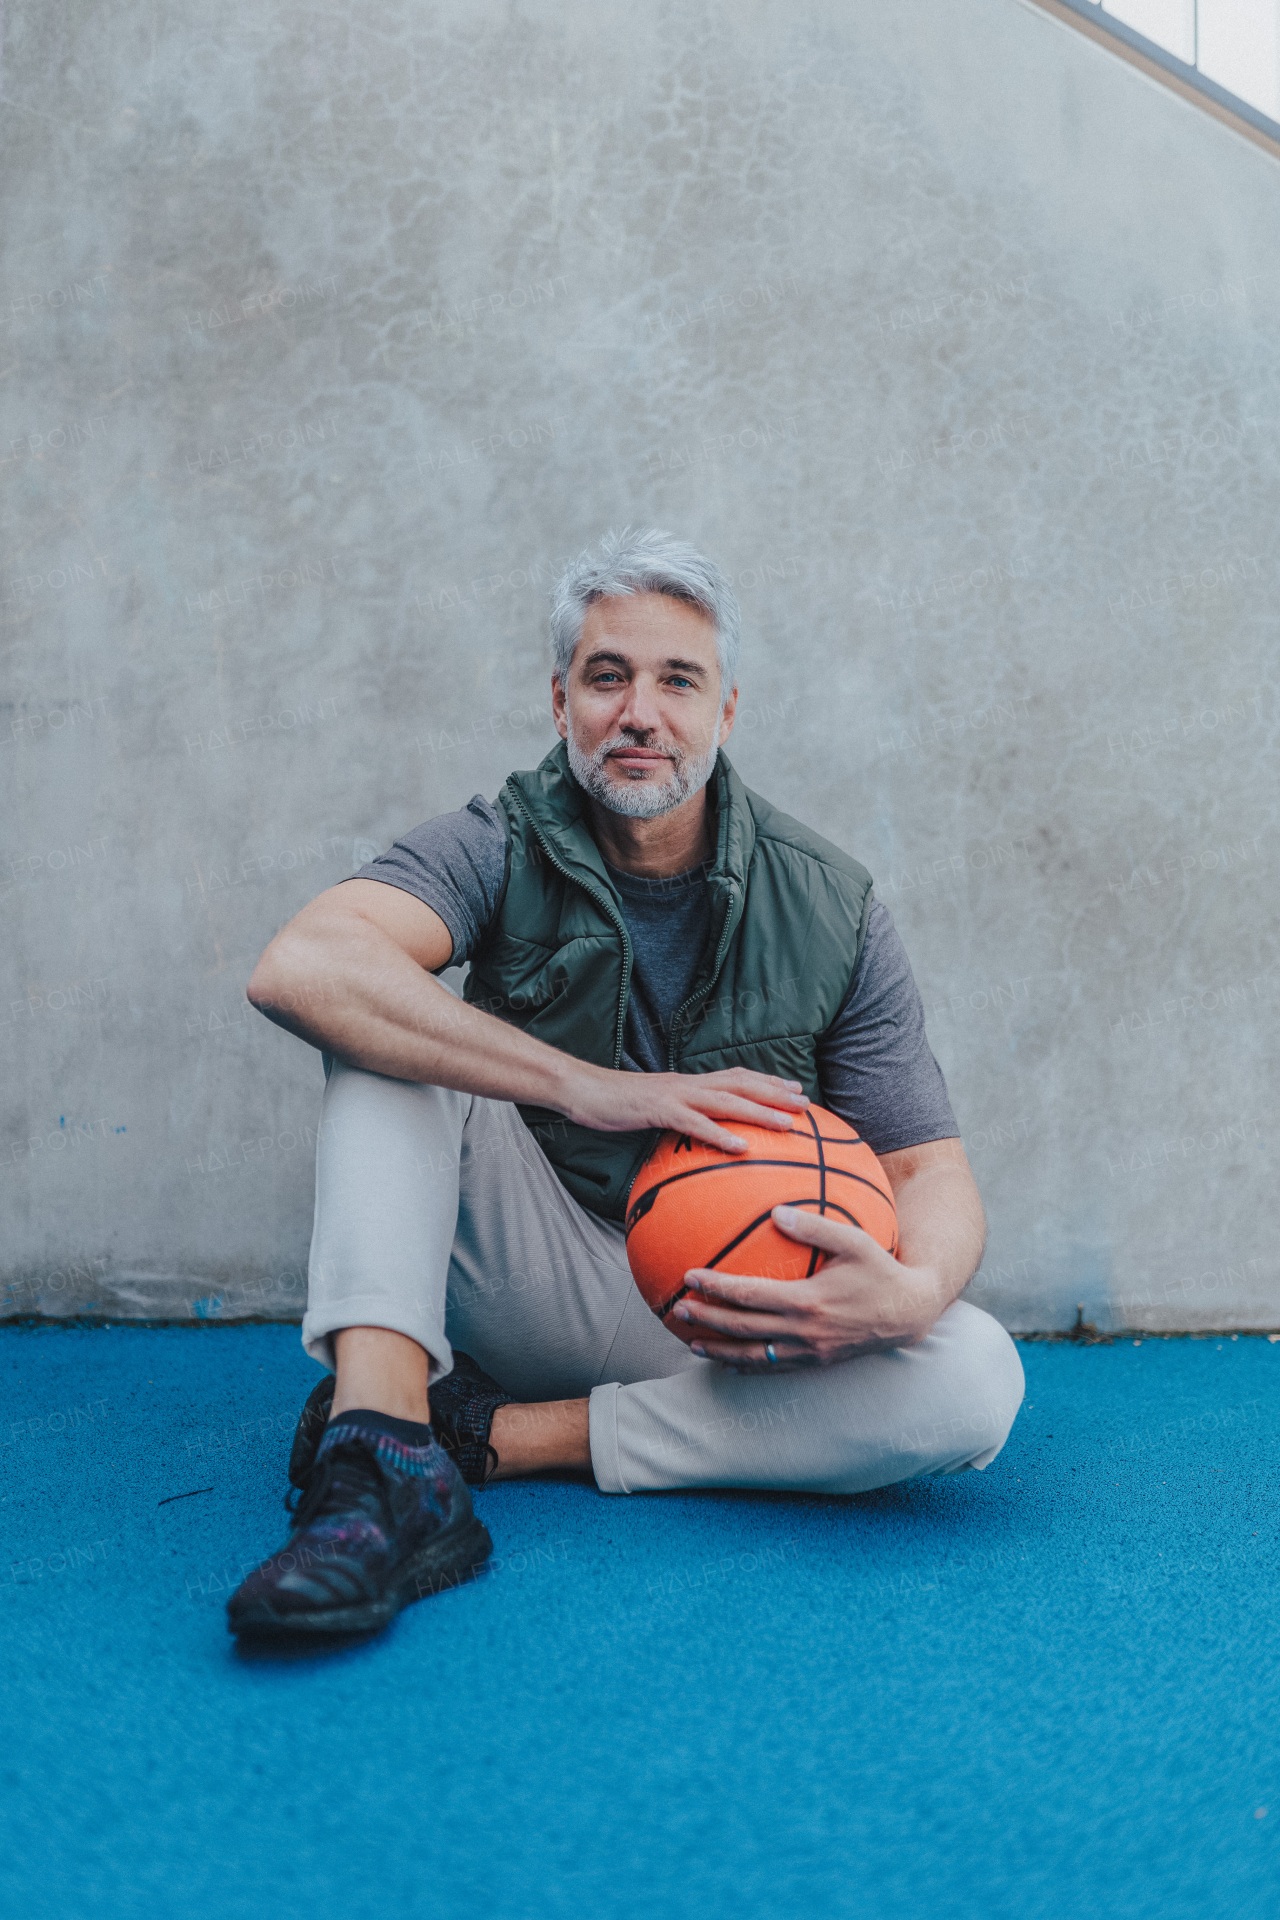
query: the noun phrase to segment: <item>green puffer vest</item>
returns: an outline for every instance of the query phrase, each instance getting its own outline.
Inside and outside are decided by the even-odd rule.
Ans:
[[[857,967],[871,898],[872,878],[861,865],[745,787],[721,751],[708,790],[716,832],[716,854],[709,878],[712,934],[703,967],[672,1021],[669,1068],[693,1074],[740,1066],[799,1080],[809,1097],[817,1098],[816,1044],[839,1010]],[[465,999],[567,1053],[611,1070],[621,1067],[632,955],[621,904],[590,832],[585,793],[570,771],[565,744],[560,741],[536,770],[511,774],[496,802],[508,833],[507,869],[499,905],[463,986]],[[580,1126],[547,1109],[522,1105],[519,1111],[573,1197],[599,1216],[621,1222],[634,1175],[659,1136],[652,1130],[608,1134]]]

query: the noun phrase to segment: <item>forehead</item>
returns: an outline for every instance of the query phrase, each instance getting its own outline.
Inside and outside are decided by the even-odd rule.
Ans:
[[[716,664],[716,630],[713,620],[699,608],[668,595],[650,592],[598,599],[588,609],[574,659],[580,659],[602,647],[619,652],[638,663],[653,661],[673,653],[702,662],[709,668]]]

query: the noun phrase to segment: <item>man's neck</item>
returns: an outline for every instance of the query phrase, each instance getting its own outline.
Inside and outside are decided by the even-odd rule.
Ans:
[[[682,873],[714,858],[714,818],[705,787],[676,809],[650,820],[613,813],[592,798],[588,800],[591,834],[604,858],[621,871],[645,878],[661,878]]]

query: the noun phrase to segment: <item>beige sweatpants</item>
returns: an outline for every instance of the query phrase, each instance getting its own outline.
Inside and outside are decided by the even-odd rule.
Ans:
[[[590,1445],[596,1483],[608,1493],[704,1486],[739,1486],[845,1493],[990,1463],[1005,1441],[1023,1396],[1023,1372],[1014,1343],[994,1319],[965,1301],[951,1305],[922,1343],[818,1370],[741,1376],[694,1355],[650,1313],[631,1279],[622,1229],[597,1218],[574,1202],[511,1104],[372,1074],[333,1062],[328,1073],[318,1145],[315,1210],[303,1344],[313,1359],[332,1367],[332,1333],[353,1324],[385,1327],[410,1336],[430,1354],[432,1380],[450,1371],[455,1344],[522,1401],[590,1396]]]

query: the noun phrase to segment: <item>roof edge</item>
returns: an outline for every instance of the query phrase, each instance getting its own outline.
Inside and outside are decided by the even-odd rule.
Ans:
[[[1256,145],[1275,159],[1280,159],[1280,125],[1255,109],[1167,51],[1086,0],[1018,0],[1022,6],[1047,15],[1076,30]]]

